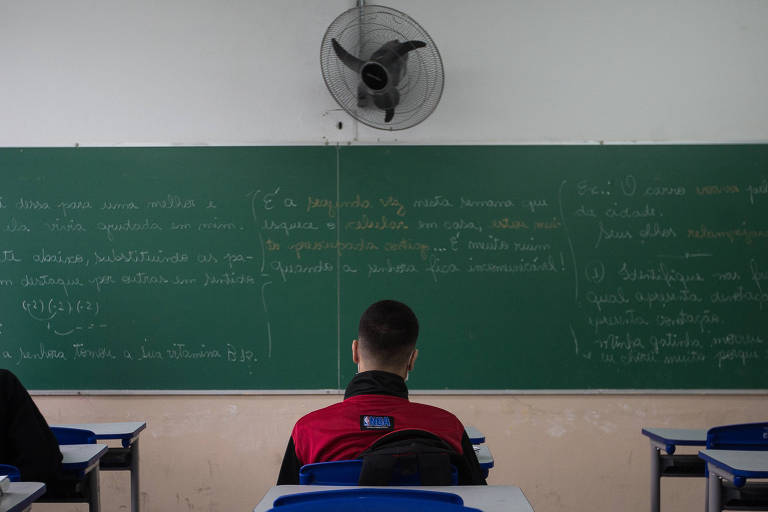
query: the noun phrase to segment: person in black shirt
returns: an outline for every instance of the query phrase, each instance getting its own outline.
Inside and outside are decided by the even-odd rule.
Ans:
[[[34,402],[25,388],[13,373],[5,369],[0,369],[0,464],[10,464],[20,469],[21,479],[25,481],[36,481],[51,483],[55,481],[60,470],[62,457],[57,440]]]
[[[485,484],[475,452],[461,422],[451,413],[439,408],[410,401],[405,380],[413,367],[419,351],[415,347],[419,329],[417,318],[411,309],[401,302],[386,300],[371,305],[362,315],[358,330],[358,339],[352,343],[352,359],[358,366],[358,373],[348,384],[343,401],[305,415],[295,425],[287,446],[277,481],[278,485],[299,484],[299,469],[305,464],[358,458],[362,452],[383,436],[403,430],[415,429],[428,432],[448,443],[461,460],[458,477],[458,484]]]

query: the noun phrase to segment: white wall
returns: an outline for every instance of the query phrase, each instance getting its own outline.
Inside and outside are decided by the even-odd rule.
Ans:
[[[410,143],[519,143],[609,141],[755,141],[768,139],[768,67],[764,66],[768,39],[768,3],[763,0],[646,0],[558,0],[393,0],[386,5],[406,11],[430,32],[445,59],[446,87],[439,108],[428,120],[411,130],[386,134],[348,121],[340,132],[335,121],[347,119],[327,93],[319,69],[319,46],[326,27],[342,11],[354,5],[354,0],[244,0],[232,1],[178,0],[119,2],[112,0],[1,0],[0,7],[0,145],[231,144],[287,144],[358,140],[364,143],[395,140]]]
[[[478,396],[474,397],[420,396],[416,399],[454,411],[462,421],[482,428],[496,463],[489,476],[489,483],[519,485],[537,512],[647,512],[649,508],[650,449],[648,439],[640,434],[642,426],[706,428],[710,425],[766,420],[768,413],[765,396],[740,397],[736,396]],[[275,482],[292,424],[304,413],[339,400],[334,396],[226,396],[192,397],[175,396],[69,397],[36,397],[44,415],[52,422],[67,423],[87,418],[92,421],[126,421],[143,417],[149,424],[141,439],[141,500],[143,512],[249,511]],[[702,511],[704,507],[705,479],[665,479],[662,483],[662,511]],[[129,503],[127,475],[120,471],[101,474],[102,509],[124,511]],[[33,512],[69,511],[73,506],[34,505]],[[682,447],[679,453],[696,453]]]
[[[761,0],[559,0],[392,0],[386,5],[406,11],[430,32],[443,55],[447,83],[438,111],[415,129],[394,133],[378,132],[351,122],[326,92],[319,70],[319,44],[326,27],[338,13],[354,5],[353,0],[178,0],[118,2],[114,0],[0,0],[0,146],[263,144],[320,144],[327,142],[457,144],[494,143],[768,141],[768,65],[768,2]],[[641,426],[698,427],[727,422],[766,420],[768,406],[764,396],[421,396],[418,400],[445,406],[486,432],[497,463],[489,482],[520,485],[538,511],[607,511],[648,509],[648,441],[639,434]],[[339,399],[326,396],[181,397],[177,396],[45,396],[36,398],[50,422],[145,419],[150,423],[142,442],[142,500],[144,511],[249,510],[274,481],[290,427],[302,413]],[[662,485],[664,510],[699,510],[703,504],[703,481],[679,480]],[[113,473],[103,475],[102,493],[106,509],[127,509],[127,477]],[[68,510],[75,507],[34,506],[34,510]]]

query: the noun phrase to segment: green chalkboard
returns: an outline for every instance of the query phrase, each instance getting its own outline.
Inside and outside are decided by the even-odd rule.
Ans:
[[[412,306],[421,320],[420,357],[408,385],[423,390],[763,389],[768,343],[768,145],[544,146],[77,148],[0,149],[0,366],[13,369],[31,389],[200,390],[321,390],[342,388],[355,371],[349,352],[360,312],[375,299],[396,298]]]

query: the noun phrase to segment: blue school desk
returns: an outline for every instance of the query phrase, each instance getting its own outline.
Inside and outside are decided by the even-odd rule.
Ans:
[[[485,435],[475,427],[471,426],[465,426],[465,431],[474,449],[482,470],[484,479],[488,477],[489,471],[494,465],[494,461],[488,446],[483,444],[485,441]]]
[[[104,444],[76,444],[72,445],[59,445],[63,457],[61,466],[64,472],[79,480],[87,478],[88,482],[89,494],[87,500],[90,512],[100,512],[99,467],[100,460],[108,450],[108,446]],[[57,497],[45,495],[38,501],[56,503],[67,501],[64,497],[61,502]]]
[[[521,490],[514,486],[424,486],[420,487],[402,487],[408,489],[418,489],[452,493],[459,495],[463,500],[465,506],[477,508],[486,512],[533,512],[533,509]],[[316,486],[284,485],[272,487],[265,495],[254,509],[254,512],[264,512],[272,508],[275,499],[284,495],[306,492],[312,492],[325,490],[360,489],[354,486]]]
[[[711,512],[719,512],[723,485],[727,482],[741,488],[748,479],[768,479],[768,451],[748,451],[707,449],[699,451],[699,456],[706,462],[709,473],[707,504],[707,510]],[[760,488],[763,494],[768,502],[768,486]]]
[[[675,454],[677,446],[706,446],[707,429],[642,428],[642,434],[650,438],[651,454],[651,492],[650,496],[651,512],[660,512],[660,477],[701,477],[705,476],[703,461],[696,454]],[[666,455],[662,454],[661,450],[665,451]]]
[[[487,445],[474,445],[474,449],[481,469],[483,473],[483,477],[487,479],[489,471],[494,465],[494,460],[492,455]]]
[[[7,491],[0,495],[0,512],[22,512],[28,510],[32,503],[44,493],[46,488],[45,484],[38,482],[11,482]]]
[[[85,429],[94,432],[96,440],[113,440],[121,442],[122,447],[109,447],[107,454],[101,460],[100,469],[104,471],[130,471],[131,512],[138,512],[140,500],[139,473],[139,435],[146,427],[146,422],[108,422],[103,423],[63,424],[53,426]]]

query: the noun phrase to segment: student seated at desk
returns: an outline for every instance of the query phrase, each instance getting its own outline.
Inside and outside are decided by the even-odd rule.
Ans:
[[[418,351],[415,347],[419,329],[418,321],[412,310],[406,305],[397,301],[385,300],[371,305],[363,314],[359,322],[358,339],[352,342],[352,359],[358,366],[358,373],[348,384],[343,401],[305,415],[295,425],[284,456],[277,485],[299,484],[299,469],[306,464],[359,458],[362,452],[384,435],[407,429],[418,429],[432,433],[447,443],[463,463],[458,466],[458,484],[485,484],[475,452],[462,424],[452,413],[436,407],[410,402],[406,382],[409,371],[413,370]]]
[[[13,373],[5,369],[0,369],[0,463],[16,466],[20,471],[22,480],[43,482],[49,484],[55,482],[60,472],[62,457],[57,440],[34,402],[25,388]]]

